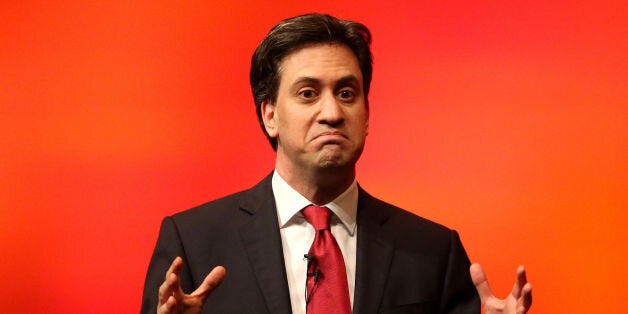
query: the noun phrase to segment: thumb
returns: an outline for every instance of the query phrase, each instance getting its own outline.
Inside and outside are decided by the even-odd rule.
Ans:
[[[480,264],[479,263],[475,263],[470,266],[470,274],[473,282],[480,297],[482,304],[486,303],[486,300],[493,296],[493,294],[490,288],[488,281],[484,272]]]
[[[212,291],[219,286],[226,276],[226,269],[222,266],[215,266],[212,270],[206,277],[201,284],[195,291],[191,293],[191,296],[196,296],[201,297],[203,301],[207,298]]]

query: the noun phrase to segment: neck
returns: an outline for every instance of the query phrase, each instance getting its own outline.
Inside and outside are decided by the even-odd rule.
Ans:
[[[316,169],[315,171],[295,171],[295,169],[288,169],[277,164],[276,167],[278,173],[290,186],[314,204],[321,205],[328,203],[332,201],[346,190],[353,182],[355,178],[355,169],[352,165],[349,169],[333,168]]]

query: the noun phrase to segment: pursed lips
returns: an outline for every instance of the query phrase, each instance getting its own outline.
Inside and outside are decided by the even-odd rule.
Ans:
[[[314,140],[322,139],[323,141],[330,142],[336,142],[337,140],[341,140],[348,139],[346,135],[344,133],[337,130],[332,130],[330,131],[326,131],[319,134],[314,137]]]

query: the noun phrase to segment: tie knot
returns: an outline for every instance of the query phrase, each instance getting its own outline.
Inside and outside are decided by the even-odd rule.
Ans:
[[[313,225],[313,226],[316,231],[325,230],[329,230],[330,210],[326,207],[318,206],[314,205],[310,205],[301,210],[304,216],[309,223]]]

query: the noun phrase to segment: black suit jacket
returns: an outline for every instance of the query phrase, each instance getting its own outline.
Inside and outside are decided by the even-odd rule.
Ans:
[[[208,298],[203,313],[291,313],[291,307],[275,203],[269,176],[251,189],[214,201],[164,219],[146,277],[141,313],[156,313],[158,290],[171,263],[177,255],[185,260],[181,275],[181,284],[186,293],[193,292],[215,265],[224,265],[228,272],[223,283]],[[480,313],[479,298],[469,275],[469,260],[456,232],[376,199],[359,188],[357,223],[358,227],[355,287],[353,313]]]

